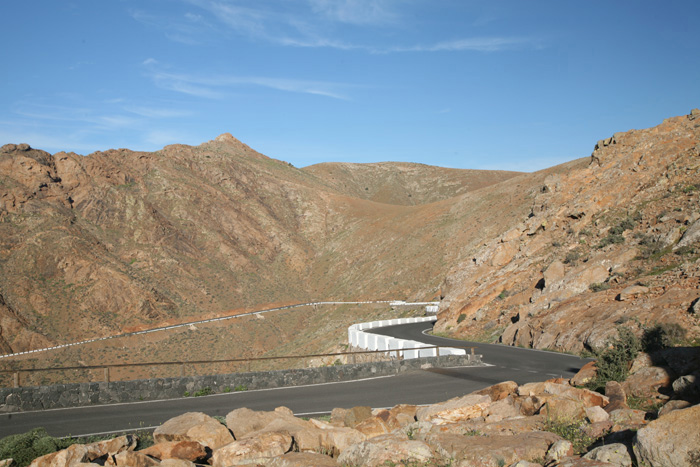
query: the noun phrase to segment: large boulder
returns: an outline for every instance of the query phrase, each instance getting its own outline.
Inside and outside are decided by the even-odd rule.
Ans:
[[[418,421],[428,421],[436,425],[440,425],[462,421],[484,416],[486,410],[491,403],[491,398],[486,395],[471,394],[466,396],[451,399],[447,401],[418,409],[416,415]]]
[[[609,400],[609,404],[605,408],[606,412],[610,413],[613,411],[620,409],[627,409],[629,408],[626,402],[627,396],[623,387],[618,381],[607,381],[605,388],[605,393]]]
[[[142,452],[130,451],[124,451],[113,456],[115,467],[154,467],[160,465],[159,461],[141,453]]]
[[[334,467],[338,466],[337,461],[329,456],[318,453],[306,452],[291,452],[272,459],[266,464],[269,467],[306,467],[310,466],[317,467]]]
[[[688,467],[700,465],[700,405],[696,405],[689,408],[674,411],[651,422],[637,432],[634,441],[634,451],[639,465],[650,465],[656,467]]]
[[[246,408],[242,408],[236,409],[228,413],[226,417],[226,425],[236,439],[241,439],[249,434],[260,430],[264,428],[273,421],[282,418],[294,418],[293,411],[285,407],[279,407],[272,411],[256,411]]]
[[[429,445],[419,440],[409,440],[402,436],[394,434],[389,434],[376,437],[354,445],[349,448],[338,457],[338,464],[343,465],[360,465],[369,467],[390,465],[394,463],[411,461],[421,465],[433,459],[433,453]]]
[[[632,467],[632,460],[627,448],[624,444],[616,443],[595,448],[584,455],[583,458],[604,462],[607,462],[617,467]]]
[[[271,432],[267,433],[260,433],[255,436],[234,441],[224,446],[214,450],[210,462],[213,467],[227,467],[237,465],[241,465],[261,463],[266,463],[272,458],[281,456],[286,453],[291,451],[293,444],[293,440],[291,436],[285,433],[280,433]]]
[[[594,380],[597,375],[597,371],[596,362],[587,362],[571,379],[571,384],[575,386],[582,386]]]
[[[437,431],[432,431],[426,438],[426,442],[436,450],[442,457],[454,459],[460,467],[477,467],[510,465],[520,460],[528,460],[543,459],[549,448],[552,444],[560,439],[556,434],[545,432],[533,432],[514,435],[478,435],[468,436],[456,433],[444,433]]]
[[[504,399],[509,396],[517,394],[518,384],[514,381],[505,381],[474,392],[471,394],[482,395],[486,395],[490,397],[493,402],[495,402]]]
[[[181,459],[193,462],[203,459],[207,456],[207,452],[204,446],[198,442],[194,441],[176,441],[172,442],[161,442],[147,448],[139,451],[140,453],[154,457],[161,460],[168,459]]]
[[[213,450],[230,443],[235,440],[227,428],[215,419],[201,412],[189,412],[169,420],[159,427],[154,432],[154,442],[159,443],[173,441],[195,441]]]
[[[65,467],[73,464],[82,463],[88,463],[93,459],[90,459],[90,452],[87,446],[80,444],[74,444],[63,450],[45,455],[33,460],[29,467]]]
[[[659,391],[665,389],[668,393],[676,376],[671,369],[664,367],[653,366],[643,368],[628,377],[622,385],[628,395],[632,395],[638,397],[650,398],[659,396]]]

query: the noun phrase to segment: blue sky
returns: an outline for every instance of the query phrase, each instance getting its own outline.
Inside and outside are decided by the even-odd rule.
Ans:
[[[685,114],[700,104],[700,1],[614,0],[607,1],[348,0],[5,0],[1,2],[0,144],[25,142],[53,153],[64,149],[82,154],[113,148],[156,150],[172,142],[197,145],[227,131],[263,154],[301,166],[322,162],[408,161],[449,167],[533,171],[590,154],[596,141],[615,132],[658,125],[665,117]]]

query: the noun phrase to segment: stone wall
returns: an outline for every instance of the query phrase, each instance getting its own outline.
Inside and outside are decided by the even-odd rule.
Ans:
[[[437,357],[429,357],[406,360],[396,360],[312,368],[212,375],[109,382],[82,383],[14,388],[0,388],[0,412],[16,412],[128,402],[179,398],[187,395],[193,395],[199,391],[214,393],[221,393],[239,390],[250,390],[356,380],[369,377],[390,375],[431,366],[435,367],[462,366],[468,365],[479,366],[483,365],[479,355],[471,356],[448,355]]]

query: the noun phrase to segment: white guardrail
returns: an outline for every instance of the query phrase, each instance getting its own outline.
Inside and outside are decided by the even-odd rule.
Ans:
[[[348,340],[350,345],[356,347],[368,350],[387,351],[399,351],[399,353],[404,359],[408,359],[437,356],[437,349],[431,345],[412,340],[400,339],[367,332],[369,329],[387,326],[420,322],[437,321],[437,316],[427,316],[429,317],[403,318],[385,320],[354,324],[348,328]],[[466,355],[466,350],[446,347],[441,347],[439,351],[440,355]],[[424,350],[420,349],[416,350],[400,350],[403,349],[415,349],[424,347],[433,347]]]

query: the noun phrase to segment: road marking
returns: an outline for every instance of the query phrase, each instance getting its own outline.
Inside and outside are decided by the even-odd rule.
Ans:
[[[346,384],[374,380],[387,378],[391,378],[397,376],[396,374],[390,375],[372,377],[347,381],[321,383],[293,386],[289,386],[274,388],[268,388],[240,391],[234,391],[227,393],[220,393],[197,397],[196,399],[211,397],[230,396],[242,395],[248,393],[281,390],[339,384]],[[111,404],[101,404],[85,406],[60,408],[46,409],[18,412],[0,413],[0,417],[5,416],[9,417],[40,412],[60,411],[80,409],[89,409],[99,407],[112,407],[164,402],[191,400],[195,397],[181,398],[162,399],[147,401],[140,401]]]

